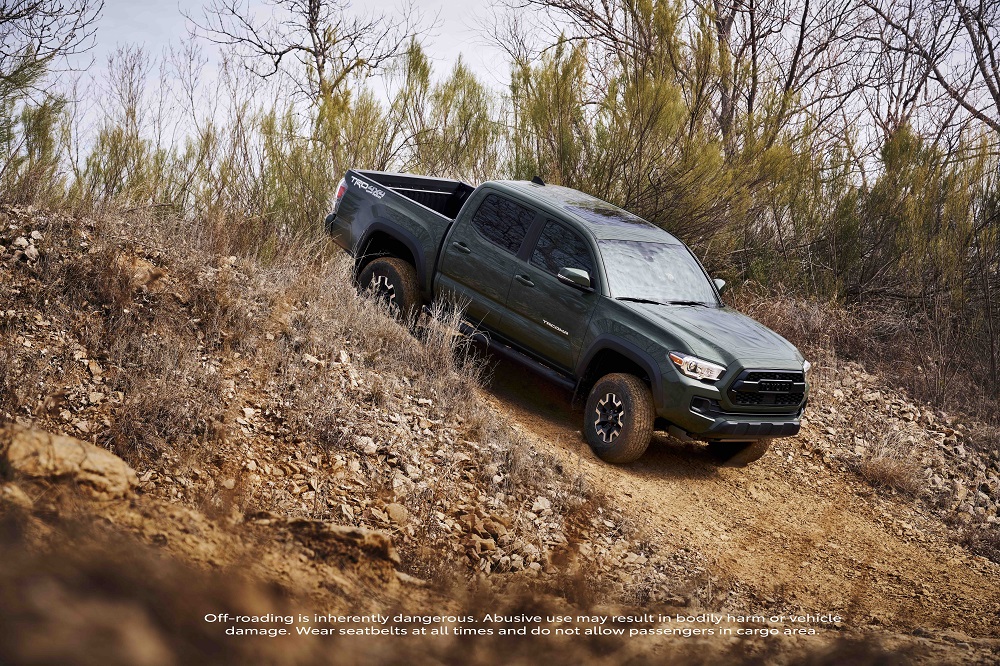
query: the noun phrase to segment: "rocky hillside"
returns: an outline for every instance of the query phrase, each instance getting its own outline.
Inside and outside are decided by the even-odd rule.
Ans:
[[[351,289],[344,258],[322,259],[316,247],[296,248],[271,266],[208,252],[196,246],[178,247],[158,229],[139,230],[136,220],[89,221],[30,211],[7,210],[2,288],[5,374],[0,389],[2,416],[85,439],[124,458],[137,470],[140,493],[220,514],[297,516],[383,530],[393,535],[411,573],[426,579],[462,573],[556,575],[550,560],[572,534],[592,540],[620,538],[623,517],[600,506],[600,495],[521,437],[478,397],[477,360],[456,345],[447,322],[422,329],[417,340]]]
[[[9,424],[0,440],[5,480],[0,500],[4,554],[18,570],[50,583],[3,606],[22,628],[6,657],[23,661],[88,640],[88,624],[73,626],[56,642],[36,641],[65,619],[33,595],[55,595],[85,610],[100,602],[141,610],[111,632],[121,643],[140,632],[147,647],[120,663],[184,663],[199,650],[266,651],[268,661],[287,663],[334,661],[324,640],[278,641],[231,642],[194,618],[218,605],[261,613],[316,608],[348,611],[520,609],[571,613],[596,608],[758,612],[841,611],[849,619],[814,636],[699,643],[682,640],[536,640],[501,646],[530,660],[546,653],[558,661],[621,660],[666,651],[694,662],[734,654],[795,660],[807,653],[820,660],[857,649],[851,638],[863,638],[866,656],[886,650],[957,663],[995,653],[997,546],[998,453],[994,430],[908,401],[874,376],[826,352],[817,373],[807,426],[751,469],[722,469],[697,446],[660,439],[641,462],[624,468],[602,465],[587,452],[568,398],[469,348],[447,322],[425,322],[412,335],[351,288],[347,263],[318,240],[280,238],[250,249],[221,229],[139,213],[93,217],[9,207],[0,211],[0,416]],[[832,591],[851,579],[875,599],[941,597],[954,612],[893,618],[906,604],[860,604]],[[430,658],[448,661],[457,654],[486,663],[498,643],[438,639],[421,644]],[[829,545],[821,533],[831,521],[830,505],[860,516],[845,528],[845,543]],[[928,566],[955,569],[920,582],[900,571],[912,553],[924,551]],[[832,573],[830,583],[810,590],[801,576],[808,564]],[[352,649],[388,657],[406,645],[378,640]],[[176,579],[199,581],[191,598],[175,598]],[[889,535],[900,548],[876,554],[880,535]],[[77,461],[82,449],[104,472]],[[150,609],[166,597],[165,613]]]

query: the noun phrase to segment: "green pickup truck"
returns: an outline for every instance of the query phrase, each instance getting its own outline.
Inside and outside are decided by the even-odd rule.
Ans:
[[[679,439],[701,439],[732,464],[745,464],[762,456],[772,438],[796,435],[807,399],[809,364],[789,341],[720,302],[721,279],[712,281],[690,249],[668,232],[620,208],[573,189],[532,181],[489,181],[475,188],[461,181],[350,169],[338,187],[334,209],[324,223],[335,242],[355,257],[357,284],[374,290],[404,317],[418,313],[425,304],[441,299],[464,305],[463,319],[468,331],[486,338],[491,349],[521,361],[544,376],[586,397],[583,430],[596,455],[614,464],[634,461],[646,451],[654,430],[665,430]]]

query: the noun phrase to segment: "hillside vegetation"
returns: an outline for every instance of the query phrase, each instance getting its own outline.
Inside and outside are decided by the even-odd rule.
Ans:
[[[345,260],[316,244],[294,244],[275,254],[273,265],[226,254],[226,238],[202,236],[184,219],[167,224],[144,211],[98,218],[6,206],[3,221],[0,417],[37,431],[64,433],[119,455],[135,471],[131,490],[101,480],[101,474],[27,468],[7,455],[2,498],[10,551],[23,570],[54,578],[67,594],[89,604],[88,578],[125,555],[139,571],[165,568],[127,602],[142,608],[170,592],[169,576],[205,576],[206,593],[170,611],[207,613],[220,599],[243,609],[303,607],[384,610],[508,608],[642,609],[771,613],[836,611],[852,619],[846,634],[934,661],[960,661],[994,650],[990,579],[996,580],[998,457],[991,428],[895,396],[883,381],[820,345],[807,347],[819,364],[804,434],[781,445],[753,469],[721,469],[702,448],[659,438],[645,459],[628,468],[603,465],[587,451],[569,398],[468,346],[447,321],[422,320],[413,335],[353,288]],[[781,659],[853,649],[835,633],[818,638],[756,640],[744,645],[666,641],[673,655],[714,660],[730,649]],[[769,304],[755,312],[795,338],[832,324],[800,303]],[[149,631],[168,637],[188,633],[216,649],[251,649],[178,617],[156,616]],[[572,643],[580,658],[647,653],[660,642],[620,643]],[[252,587],[272,581],[283,592],[245,599],[224,581],[235,575]],[[307,640],[274,662],[321,661],[318,644]],[[824,585],[802,588],[799,562],[823,562]],[[45,612],[21,619],[32,633],[57,620]],[[927,612],[892,600],[912,598],[941,600]],[[351,649],[395,652],[403,646],[388,640]],[[454,642],[428,641],[428,654],[449,654]],[[547,641],[543,647],[568,660],[568,643]],[[13,656],[35,654],[33,644],[15,641]],[[80,552],[61,554],[67,539],[90,545]],[[0,439],[0,454],[20,436],[9,430]],[[19,559],[23,548],[48,555],[41,561]],[[918,630],[933,638],[915,641],[898,633]],[[857,597],[843,596],[844,580],[852,581]],[[891,595],[880,591],[882,576],[894,582]],[[190,567],[226,574],[180,573]],[[478,643],[487,664],[491,642]],[[70,632],[66,650],[84,638]],[[120,641],[137,628],[119,626]],[[86,499],[97,488],[104,502]]]
[[[769,2],[728,6],[690,1],[584,3],[533,0],[495,15],[490,34],[507,56],[495,76],[509,85],[492,88],[460,61],[436,72],[422,45],[430,25],[415,13],[362,16],[332,4],[278,0],[273,14],[240,15],[232,3],[212,2],[190,15],[193,35],[159,58],[127,44],[110,57],[100,74],[54,79],[47,74],[65,53],[102,39],[97,0],[62,5],[44,0],[38,17],[5,17],[1,26],[11,45],[0,60],[0,190],[7,201],[88,209],[148,209],[164,219],[198,220],[203,233],[228,237],[229,254],[267,258],[287,237],[314,237],[340,178],[349,166],[464,178],[474,183],[493,178],[541,178],[593,193],[659,224],[693,246],[710,270],[735,285],[750,283],[757,297],[788,296],[847,310],[866,323],[848,350],[867,364],[878,364],[918,398],[987,416],[996,412],[998,345],[997,145],[1000,73],[986,45],[999,41],[997,7],[943,2]],[[54,16],[45,31],[40,16]]]
[[[124,45],[98,78],[55,76],[63,57],[100,38],[100,1],[39,2],[0,15],[0,554],[0,661],[158,664],[259,660],[283,664],[343,661],[493,663],[500,652],[514,663],[638,663],[665,656],[693,663],[963,663],[997,659],[1000,456],[996,416],[998,338],[997,64],[977,46],[998,41],[996,7],[937,2],[765,2],[725,6],[698,2],[527,2],[520,13],[498,14],[491,32],[508,53],[509,86],[494,90],[461,62],[435,73],[421,44],[428,26],[415,15],[353,15],[348,7],[277,0],[278,18],[236,15],[232,3],[212,2],[192,20],[196,33],[161,59]],[[680,236],[730,288],[725,298],[796,343],[816,367],[802,430],[749,469],[721,468],[700,445],[657,436],[647,456],[631,466],[605,466],[588,452],[571,398],[470,346],[445,314],[402,327],[352,284],[350,263],[320,233],[338,179],[354,166],[481,180],[539,176],[615,202]],[[246,613],[344,612],[473,613],[840,613],[818,635],[714,641],[679,640],[439,638],[426,641],[226,638],[200,618],[223,609]],[[204,49],[221,43],[217,69]]]

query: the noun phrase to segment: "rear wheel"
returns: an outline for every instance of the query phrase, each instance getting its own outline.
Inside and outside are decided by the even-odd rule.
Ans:
[[[594,385],[587,400],[584,419],[584,431],[588,442],[596,455],[609,463],[628,463],[637,460],[646,451],[652,435],[655,416],[650,389],[640,378],[630,374],[613,373],[604,376]]]
[[[708,443],[708,451],[722,463],[728,466],[743,467],[761,458],[770,447],[772,439],[761,439],[748,442],[712,441]]]
[[[370,292],[379,300],[385,304],[393,316],[402,321],[408,321],[417,314],[421,299],[417,274],[413,266],[402,259],[391,257],[383,257],[370,262],[361,272],[358,279],[359,289]]]

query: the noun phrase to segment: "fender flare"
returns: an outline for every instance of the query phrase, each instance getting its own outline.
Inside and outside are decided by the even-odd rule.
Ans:
[[[659,366],[650,354],[636,345],[615,335],[605,333],[600,335],[593,341],[577,366],[576,375],[578,379],[576,391],[580,390],[588,367],[598,353],[605,350],[613,351],[620,354],[636,364],[646,372],[650,380],[654,403],[657,407],[661,407],[663,402],[663,378]]]
[[[368,227],[356,246],[355,257],[355,280],[360,272],[361,267],[366,263],[365,259],[368,255],[362,254],[362,250],[366,247],[373,235],[378,232],[382,232],[406,246],[414,259],[419,285],[422,291],[426,288],[425,264],[424,253],[416,237],[406,230],[389,223],[382,218],[376,218]]]

